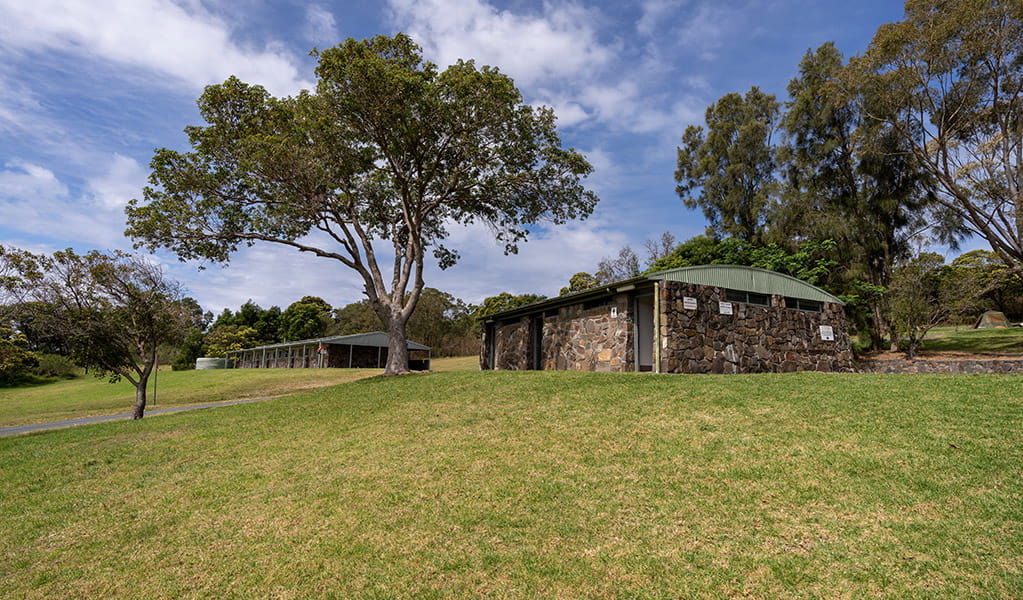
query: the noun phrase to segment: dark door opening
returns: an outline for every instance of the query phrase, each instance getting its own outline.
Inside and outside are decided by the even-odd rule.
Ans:
[[[543,317],[534,317],[530,322],[531,353],[530,368],[533,370],[543,370],[542,357]]]
[[[635,345],[634,354],[636,358],[636,370],[646,372],[653,371],[654,353],[654,298],[652,294],[636,296],[635,301],[636,318],[635,323]]]

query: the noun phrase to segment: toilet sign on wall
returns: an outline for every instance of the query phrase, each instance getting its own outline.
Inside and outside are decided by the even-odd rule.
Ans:
[[[697,310],[697,302],[696,298],[688,297],[683,297],[683,305],[684,309],[689,310]]]
[[[821,325],[819,328],[820,336],[823,341],[834,341],[834,336],[833,327],[828,325]]]

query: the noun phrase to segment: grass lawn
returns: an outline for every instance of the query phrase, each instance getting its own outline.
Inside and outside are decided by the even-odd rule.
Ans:
[[[154,384],[150,381],[147,409],[164,408],[229,400],[278,396],[298,391],[343,383],[381,374],[380,369],[250,369],[243,370],[161,371],[157,378],[155,406],[153,396]],[[17,388],[0,388],[0,427],[70,419],[81,417],[129,412],[134,404],[135,388],[125,380],[112,385],[104,379],[84,376],[74,379]],[[478,356],[432,359],[431,366],[435,371],[478,370]]]
[[[5,597],[20,598],[1019,598],[1023,580],[1023,379],[1017,376],[777,375],[705,376],[529,372],[442,372],[398,378],[374,377],[265,402],[0,439],[0,573]]]
[[[943,328],[930,332],[922,345],[923,350],[989,353],[1023,354],[1023,328],[1010,328],[978,329],[966,328]]]
[[[250,369],[241,370],[161,371],[157,378],[155,407],[153,400],[154,385],[151,378],[148,393],[148,409],[240,399],[268,397],[293,393],[297,390],[333,385],[379,374],[382,370],[372,369]],[[130,412],[135,402],[135,388],[125,380],[113,384],[90,376],[82,376],[74,379],[20,388],[0,388],[0,427],[61,420],[90,416]]]

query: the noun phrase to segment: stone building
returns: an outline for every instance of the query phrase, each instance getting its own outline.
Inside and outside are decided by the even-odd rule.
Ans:
[[[532,370],[649,371],[664,373],[743,373],[809,371],[853,371],[853,360],[843,303],[836,297],[805,282],[783,274],[750,267],[711,265],[661,271],[491,315],[485,318],[480,365],[482,369]]]

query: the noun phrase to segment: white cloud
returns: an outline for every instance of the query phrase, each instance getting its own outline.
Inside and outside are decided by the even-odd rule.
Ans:
[[[305,36],[308,41],[315,45],[332,45],[337,43],[339,36],[333,14],[321,6],[314,4],[306,7],[305,16]]]
[[[393,19],[424,47],[427,54],[443,66],[454,63],[458,59],[475,59],[478,63],[496,66],[514,78],[518,84],[528,86],[563,77],[578,77],[587,72],[604,67],[614,58],[614,49],[599,42],[595,24],[596,14],[573,2],[546,4],[542,15],[521,15],[498,10],[480,0],[391,0]]]
[[[507,291],[514,294],[533,293],[556,295],[561,287],[566,285],[572,274],[581,271],[593,271],[601,258],[615,253],[628,242],[626,235],[614,230],[613,224],[592,218],[586,221],[569,223],[561,226],[535,229],[527,242],[520,244],[518,254],[504,256],[503,246],[495,241],[491,231],[481,224],[453,228],[446,244],[460,251],[462,258],[453,268],[443,271],[431,265],[425,273],[426,285],[444,290],[465,301],[477,303],[488,297]]]
[[[133,159],[119,154],[115,154],[104,174],[88,182],[88,187],[96,203],[102,206],[113,209],[123,209],[132,198],[139,198],[147,180],[148,173]]]
[[[669,25],[674,19],[674,13],[682,3],[682,0],[647,0],[641,3],[642,14],[636,25],[636,29],[640,34],[649,36],[654,34],[656,30],[662,28],[666,21]]]
[[[6,169],[0,172],[0,200],[25,200],[37,197],[44,200],[65,198],[68,193],[67,187],[59,181],[52,171],[44,167],[26,162],[19,159],[13,159],[5,165]],[[12,221],[8,220],[8,225],[13,225]]]
[[[125,247],[123,206],[130,197],[139,193],[140,188],[137,184],[141,171],[134,160],[114,154],[105,174],[85,184],[90,193],[76,194],[49,169],[16,158],[8,162],[0,173],[0,222],[3,234],[12,237],[28,237],[45,239],[60,247],[79,244],[104,249]]]
[[[207,84],[223,81],[228,75],[235,74],[245,81],[263,85],[276,94],[291,94],[311,85],[300,77],[293,59],[279,50],[243,47],[232,40],[229,26],[194,2],[187,7],[169,0],[32,0],[0,0],[0,12],[5,16],[0,23],[0,45],[9,49],[36,51],[46,48],[68,52],[76,55],[89,54],[102,59],[141,68],[182,81],[197,89]]]

